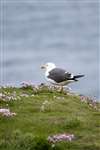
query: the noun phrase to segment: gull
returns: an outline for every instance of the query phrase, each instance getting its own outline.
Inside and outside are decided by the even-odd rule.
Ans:
[[[73,74],[69,72],[64,69],[57,67],[56,66],[54,63],[49,62],[45,64],[41,66],[42,67],[40,68],[45,70],[45,77],[47,81],[54,85],[60,86],[61,88],[61,90],[63,90],[63,86],[65,86],[73,82],[75,82],[79,80],[77,79],[85,76],[83,74],[73,75]]]

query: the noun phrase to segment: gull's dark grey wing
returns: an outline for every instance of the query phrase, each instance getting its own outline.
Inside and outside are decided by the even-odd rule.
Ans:
[[[68,80],[72,79],[71,78],[71,73],[66,72],[66,70],[58,68],[54,68],[54,69],[50,71],[48,76],[47,77],[53,80],[58,83]]]

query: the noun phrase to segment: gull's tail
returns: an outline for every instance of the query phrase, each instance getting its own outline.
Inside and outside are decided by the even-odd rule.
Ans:
[[[80,78],[86,76],[84,75],[76,75],[72,78],[76,81],[78,81],[77,78]]]

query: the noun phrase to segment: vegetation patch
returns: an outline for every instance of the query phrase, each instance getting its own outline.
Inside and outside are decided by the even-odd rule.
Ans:
[[[25,82],[20,88],[12,87],[1,87],[0,90],[0,150],[99,150],[100,148],[100,141],[99,143],[100,137],[100,104],[96,101],[82,95],[73,94],[72,92],[64,90],[60,93],[59,88],[55,87],[47,86],[43,84],[37,86],[33,85],[29,85]],[[51,137],[55,142],[49,142]]]

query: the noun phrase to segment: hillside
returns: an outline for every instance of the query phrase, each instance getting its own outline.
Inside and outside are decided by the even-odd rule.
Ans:
[[[100,121],[99,123],[100,117],[100,104],[94,101],[87,97],[80,95],[76,95],[72,93],[67,91],[59,92],[59,89],[53,87],[49,87],[44,85],[36,86],[27,85],[23,85],[23,86],[19,88],[13,87],[0,87],[0,109],[4,111],[4,107],[11,112],[0,113],[0,150],[99,150],[100,148]],[[73,140],[57,141],[54,143],[46,139],[50,136],[59,134],[65,134],[74,135]]]

